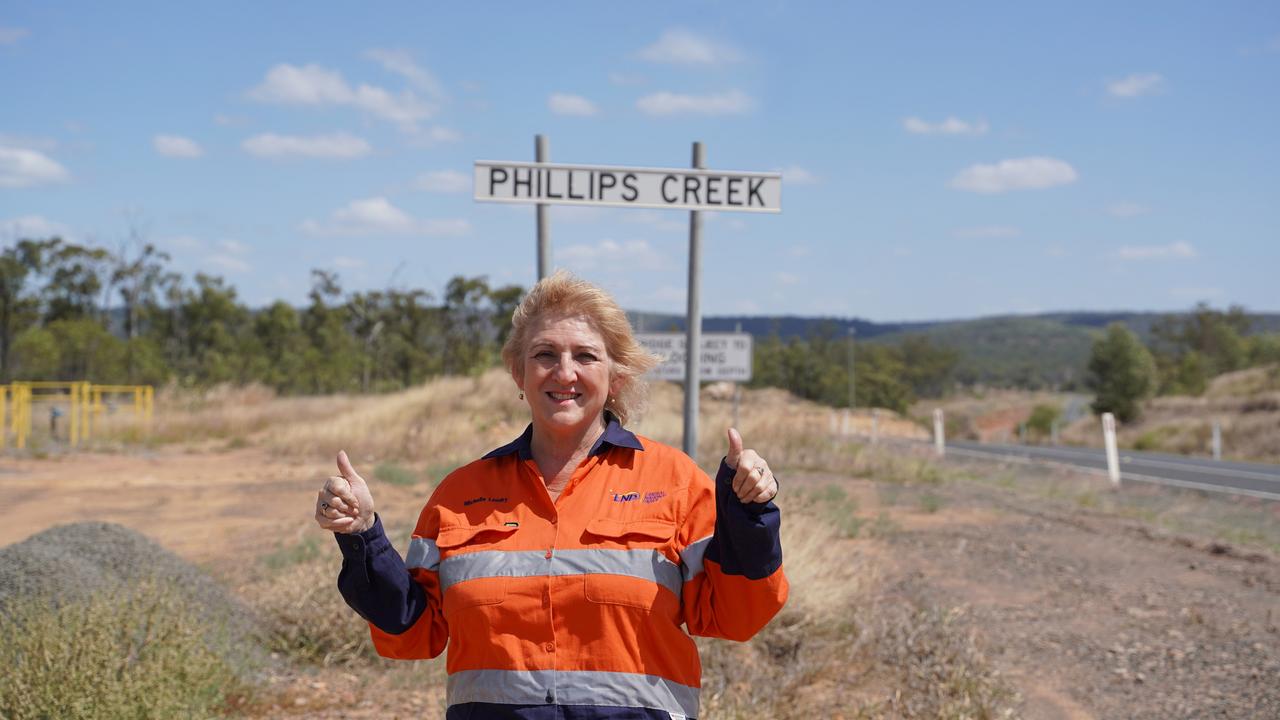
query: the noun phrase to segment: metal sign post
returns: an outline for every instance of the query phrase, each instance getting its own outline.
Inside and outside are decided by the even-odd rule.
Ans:
[[[686,348],[696,349],[701,347],[701,319],[700,294],[702,218],[699,211],[691,210],[690,218],[686,337]],[[701,352],[686,352],[686,364],[684,408],[683,451],[691,457],[696,458],[698,434],[698,418],[701,374],[699,369]],[[702,142],[694,142],[692,150],[692,167],[699,170],[705,167],[704,148]]]
[[[538,203],[536,207],[537,227],[537,277],[540,281],[549,275],[549,208],[547,203]],[[549,163],[549,144],[545,135],[536,135],[535,140],[535,158],[538,163]]]

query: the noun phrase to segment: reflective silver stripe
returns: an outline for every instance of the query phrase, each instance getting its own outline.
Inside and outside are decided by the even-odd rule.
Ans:
[[[405,562],[408,569],[423,568],[432,571],[437,570],[440,562],[440,553],[435,541],[425,538],[412,538]]]
[[[532,704],[587,705],[618,707],[645,707],[692,717],[697,715],[699,704],[699,689],[656,676],[616,672],[588,671],[533,671],[472,670],[455,672],[447,679],[447,702],[449,706],[473,702],[512,704]]]
[[[592,574],[611,574],[640,578],[664,586],[679,598],[683,583],[681,570],[660,552],[652,549],[624,550],[587,549],[582,550],[557,550],[549,560],[544,551],[482,551],[455,555],[442,560],[439,569],[442,590],[462,581],[488,577],[519,577],[562,576]]]
[[[703,571],[703,558],[712,536],[708,536],[688,545],[680,554],[681,564],[683,568],[683,580],[687,582]]]

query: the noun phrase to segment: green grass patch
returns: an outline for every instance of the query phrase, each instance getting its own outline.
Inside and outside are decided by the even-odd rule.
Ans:
[[[273,551],[260,558],[264,566],[271,570],[278,570],[314,560],[320,557],[321,551],[319,539],[313,536],[309,536],[293,544],[287,546],[282,543]]]
[[[393,462],[384,462],[377,465],[374,470],[374,478],[394,485],[405,486],[415,485],[420,481],[420,477],[413,471]]]
[[[920,498],[920,505],[921,509],[928,513],[932,514],[937,512],[943,506],[944,502],[942,497],[932,492],[926,492]]]

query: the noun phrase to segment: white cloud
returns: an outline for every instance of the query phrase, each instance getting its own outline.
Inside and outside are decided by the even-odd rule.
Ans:
[[[397,124],[406,129],[416,128],[417,123],[434,115],[436,108],[409,91],[395,95],[383,88],[365,84],[352,88],[340,73],[314,64],[303,66],[280,64],[269,70],[262,83],[248,91],[249,99],[272,104],[321,106],[343,106],[354,107]]]
[[[0,147],[0,187],[26,187],[66,181],[71,176],[60,164],[38,151],[29,149],[12,147]]]
[[[734,48],[714,41],[683,28],[672,28],[665,31],[655,43],[642,49],[639,54],[640,58],[652,62],[681,65],[706,66],[722,65],[742,60],[742,54]]]
[[[1078,179],[1078,174],[1072,166],[1064,161],[1052,157],[1036,156],[1004,160],[996,164],[976,164],[962,171],[951,180],[950,186],[956,189],[987,194],[994,194],[1023,189],[1041,189],[1073,183]]]
[[[1183,241],[1179,241],[1164,245],[1142,246],[1125,246],[1120,248],[1116,254],[1121,260],[1153,260],[1176,259],[1191,259],[1197,257],[1197,253],[1190,243]]]
[[[297,156],[320,158],[337,158],[346,159],[362,157],[369,154],[373,148],[362,138],[345,133],[337,133],[307,137],[278,135],[271,133],[267,133],[254,136],[243,141],[242,147],[246,152],[259,157],[272,157]]]
[[[1158,93],[1163,90],[1165,82],[1163,77],[1157,73],[1135,73],[1119,80],[1112,81],[1107,84],[1108,93],[1114,97],[1131,98]]]
[[[777,169],[774,172],[780,172],[783,176],[784,183],[794,185],[812,185],[818,183],[819,178],[807,169],[799,166],[791,166]]]
[[[248,124],[248,119],[243,116],[238,116],[219,113],[214,116],[214,120],[215,124],[225,127],[242,126]]]
[[[953,234],[957,238],[1007,238],[1020,236],[1021,232],[1019,228],[1011,226],[995,225],[988,225],[956,229]]]
[[[461,141],[462,137],[460,133],[452,129],[441,126],[420,127],[406,130],[410,145],[416,147],[431,147],[441,143],[449,143]]]
[[[222,269],[223,271],[237,273],[245,273],[252,270],[251,265],[241,258],[230,255],[222,254],[215,254],[204,257],[204,263],[208,265],[212,265]]]
[[[29,31],[25,28],[13,27],[6,27],[0,26],[0,45],[10,45],[15,44],[24,37],[28,35]]]
[[[362,258],[353,258],[345,256],[337,256],[332,260],[332,264],[336,267],[342,269],[353,269],[365,267],[366,263]]]
[[[636,101],[637,108],[646,114],[654,116],[664,116],[682,114],[723,115],[748,113],[755,107],[755,101],[748,95],[738,90],[732,90],[727,92],[708,95],[694,95],[673,93],[664,91],[645,96]]]
[[[425,191],[443,193],[459,193],[466,192],[472,189],[473,183],[472,175],[452,170],[439,170],[420,174],[415,183],[416,188]]]
[[[556,259],[581,271],[595,270],[600,267],[617,269],[636,270],[665,270],[668,264],[665,258],[645,240],[632,240],[621,242],[610,239],[604,239],[594,245],[572,245],[556,251]]]
[[[72,239],[72,233],[67,226],[47,219],[38,215],[27,215],[0,221],[0,239],[7,241],[55,237],[60,237],[64,239]]]
[[[218,242],[218,247],[223,251],[237,255],[243,255],[249,253],[249,247],[242,242],[232,239],[225,239]]]
[[[411,54],[405,50],[381,49],[372,49],[365,54],[369,57],[379,63],[387,70],[402,76],[414,87],[437,99],[445,99],[445,94],[441,85],[435,76],[431,72],[420,66],[414,61]]]
[[[464,219],[430,220],[416,219],[393,205],[383,196],[354,201],[334,211],[326,223],[308,219],[300,226],[304,233],[320,236],[365,236],[380,235],[403,236],[458,236],[468,234],[471,229],[469,222]]]
[[[185,235],[167,237],[164,243],[178,249],[190,251],[203,249],[204,245],[203,241],[193,236]]]
[[[961,120],[953,116],[949,116],[944,120],[937,123],[931,123],[916,117],[908,117],[903,120],[903,126],[909,132],[914,134],[935,135],[982,135],[988,132],[989,126],[985,120],[979,120],[972,123]]]
[[[183,158],[196,158],[203,155],[203,149],[194,141],[185,137],[173,135],[155,135],[153,139],[153,147],[160,154],[168,157]]]
[[[1107,213],[1115,217],[1124,218],[1134,217],[1146,214],[1150,212],[1150,208],[1136,203],[1126,202],[1121,202],[1112,205],[1107,208]]]
[[[548,107],[552,113],[559,115],[578,116],[595,116],[598,112],[598,108],[593,102],[581,96],[562,93],[553,93],[548,100]]]

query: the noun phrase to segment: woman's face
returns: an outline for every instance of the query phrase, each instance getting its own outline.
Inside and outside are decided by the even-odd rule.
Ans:
[[[515,377],[516,383],[524,393],[532,412],[534,425],[547,430],[569,432],[583,430],[592,423],[599,423],[611,389],[612,362],[603,338],[582,316],[556,316],[543,319],[530,333],[523,361],[523,378]]]

